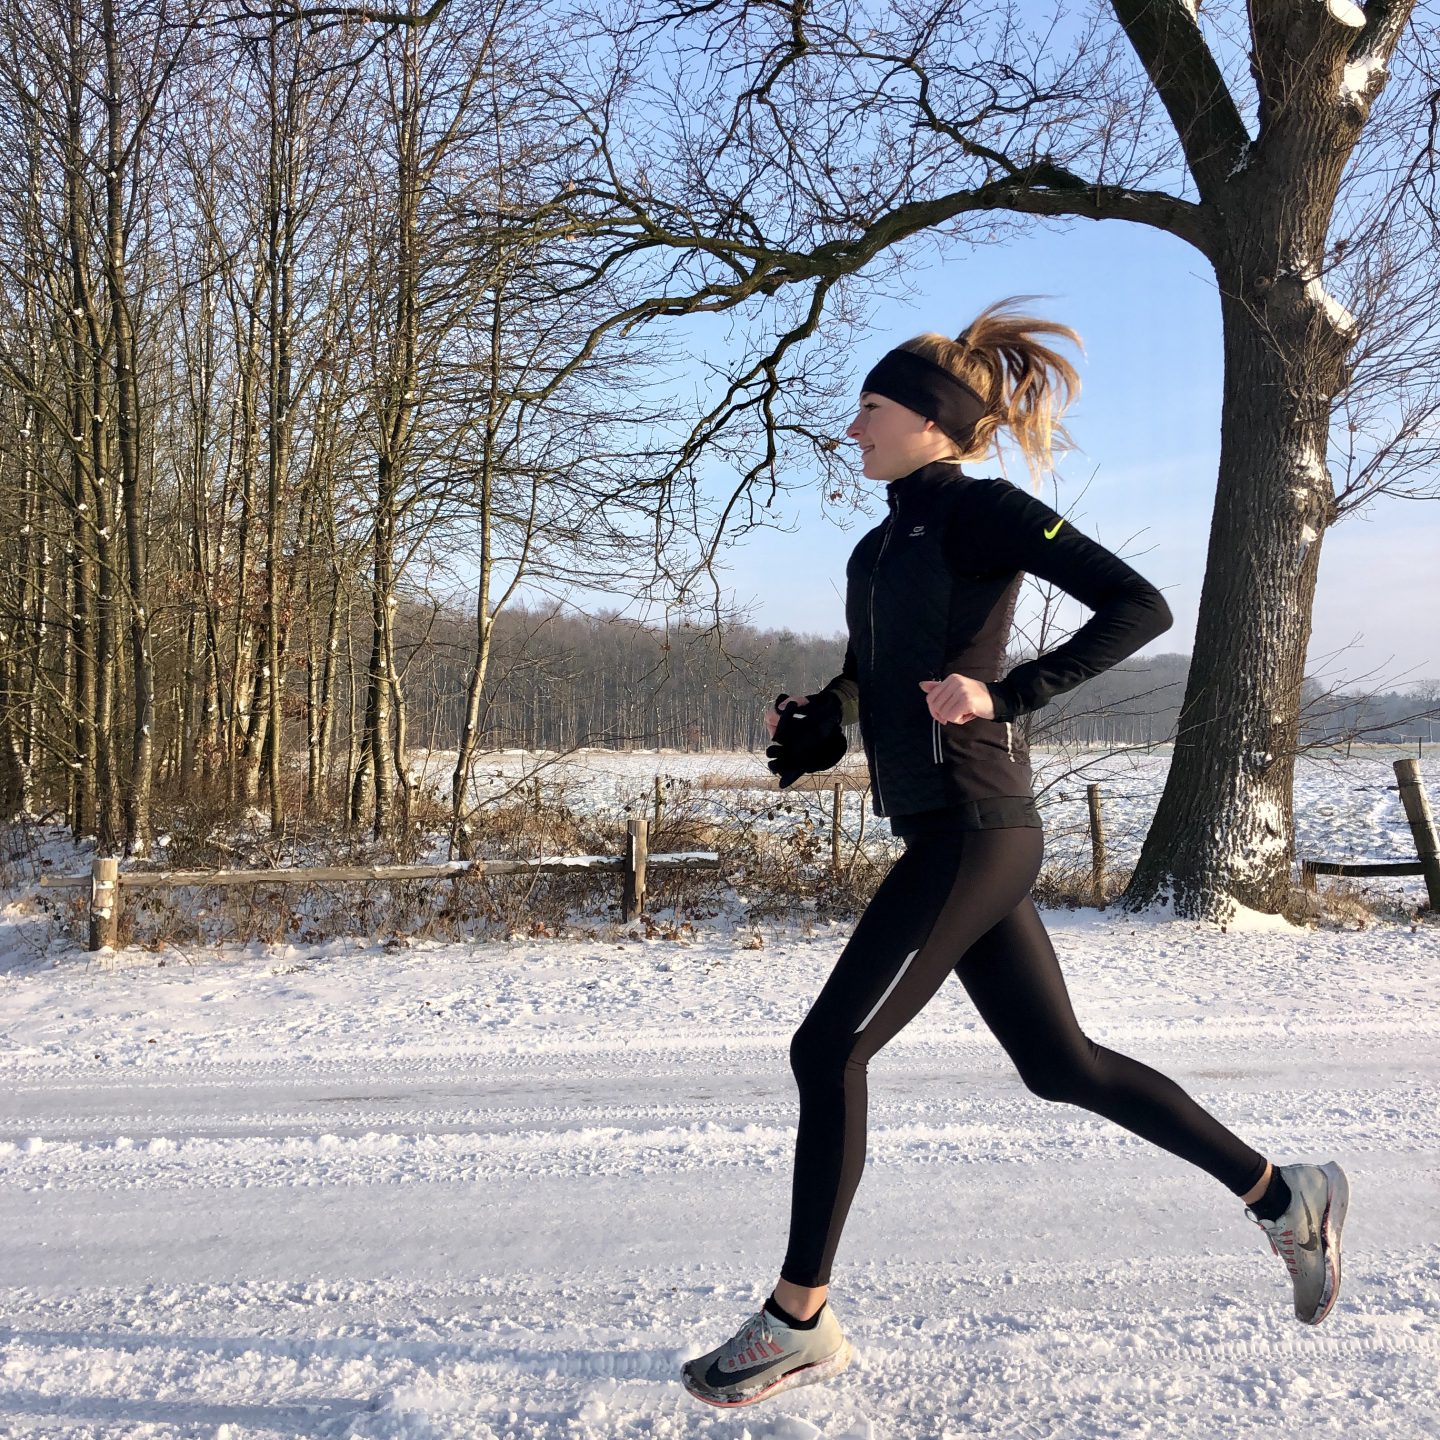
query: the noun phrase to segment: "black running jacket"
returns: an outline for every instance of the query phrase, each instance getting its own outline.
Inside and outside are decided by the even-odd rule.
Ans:
[[[849,639],[842,673],[823,688],[839,700],[843,723],[860,725],[877,814],[894,818],[960,808],[973,828],[1035,822],[1028,748],[1014,720],[1124,659],[1172,626],[1172,616],[1161,594],[1126,563],[1078,531],[1048,505],[1004,479],[968,477],[952,464],[938,461],[888,484],[888,517],[859,541],[847,565],[846,615]],[[1025,572],[1054,583],[1095,612],[1066,642],[1000,676],[1018,592]],[[943,724],[931,719],[919,681],[958,673],[986,682],[994,702],[995,718]]]

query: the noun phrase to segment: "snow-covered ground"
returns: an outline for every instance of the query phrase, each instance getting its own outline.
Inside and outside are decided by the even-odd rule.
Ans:
[[[0,936],[0,1437],[714,1437],[788,1440],[1100,1437],[1440,1436],[1440,934],[1432,922],[1339,931],[1195,924],[1087,911],[1046,914],[1083,1025],[1094,1039],[1159,1066],[1274,1159],[1339,1159],[1353,1181],[1342,1297],[1321,1328],[1294,1321],[1285,1272],[1231,1195],[1207,1176],[1093,1115],[1029,1096],[954,984],[871,1063],[870,1159],[838,1258],[832,1299],[858,1354],[840,1378],[728,1415],[695,1402],[677,1384],[678,1364],[725,1337],[768,1293],[783,1253],[796,1099],[786,1046],[847,935],[843,926],[777,929],[711,924],[686,941],[608,939],[391,947],[355,940],[314,948],[96,960],[53,942],[39,952],[16,942],[26,911],[12,898]],[[1368,817],[1370,854],[1395,844],[1382,799],[1331,788],[1297,809]],[[1384,785],[1388,764],[1358,783]]]

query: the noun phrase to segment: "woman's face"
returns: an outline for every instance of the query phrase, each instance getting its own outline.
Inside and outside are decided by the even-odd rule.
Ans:
[[[893,400],[867,391],[861,394],[857,416],[844,433],[860,447],[863,472],[866,477],[889,482],[908,474],[933,461],[952,457],[955,447],[948,437],[931,421]]]

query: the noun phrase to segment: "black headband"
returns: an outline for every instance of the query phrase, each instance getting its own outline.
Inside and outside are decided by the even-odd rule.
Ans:
[[[949,438],[962,445],[969,441],[971,428],[990,408],[977,392],[946,368],[911,351],[896,348],[888,351],[867,375],[860,389],[889,398],[934,422]]]

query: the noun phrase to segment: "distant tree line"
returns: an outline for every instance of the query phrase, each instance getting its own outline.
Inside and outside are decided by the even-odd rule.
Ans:
[[[480,730],[482,747],[562,750],[580,746],[729,750],[759,749],[766,741],[762,708],[781,691],[799,694],[815,690],[839,671],[844,656],[844,635],[820,636],[732,623],[723,632],[645,625],[608,613],[580,615],[513,607],[496,620],[489,682],[485,689]],[[1026,720],[1033,743],[1106,748],[1158,744],[1174,738],[1190,657],[1169,653],[1132,659],[1086,682]],[[401,646],[416,734],[444,750],[455,746],[465,685],[466,620],[456,613],[418,615],[401,616]],[[1302,743],[1331,743],[1352,738],[1387,744],[1425,734],[1440,716],[1440,685],[1422,686],[1412,693],[1342,694],[1307,678]],[[1034,653],[1021,648],[1007,658],[1012,666]]]

